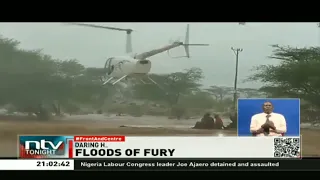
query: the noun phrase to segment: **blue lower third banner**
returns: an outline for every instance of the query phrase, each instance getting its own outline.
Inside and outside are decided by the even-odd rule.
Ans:
[[[213,170],[211,171],[220,170],[218,171],[224,170],[228,171],[237,170],[287,170],[302,171],[307,170],[320,171],[320,159],[277,159],[210,159],[194,159],[190,158],[186,159],[142,159],[132,159],[134,158],[127,159],[120,158],[116,159],[76,159],[74,162],[74,170],[100,170],[105,171],[128,170],[181,170],[185,171],[196,170]]]

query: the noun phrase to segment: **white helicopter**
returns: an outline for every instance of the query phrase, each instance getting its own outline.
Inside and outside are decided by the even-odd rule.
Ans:
[[[124,79],[131,78],[129,77],[139,78],[142,83],[147,84],[141,79],[146,76],[151,82],[160,87],[159,84],[149,77],[148,74],[151,69],[151,62],[148,58],[157,54],[167,51],[169,54],[169,50],[181,46],[183,46],[185,50],[186,56],[176,57],[175,58],[187,57],[188,58],[190,57],[189,52],[189,46],[207,46],[210,44],[189,44],[189,23],[187,26],[186,34],[184,42],[176,41],[170,44],[157,49],[152,50],[138,54],[132,54],[132,48],[131,37],[132,29],[126,29],[104,26],[90,24],[76,23],[70,23],[75,25],[94,28],[106,29],[120,31],[125,31],[127,35],[126,40],[126,50],[127,56],[122,56],[112,57],[107,59],[104,66],[106,74],[106,79],[103,83],[103,85],[110,83],[114,85]]]

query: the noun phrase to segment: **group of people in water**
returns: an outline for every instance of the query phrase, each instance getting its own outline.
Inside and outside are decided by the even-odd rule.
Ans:
[[[228,125],[229,126],[224,126],[223,120],[221,118],[218,114],[214,114],[213,118],[210,113],[206,113],[199,122],[196,122],[195,126],[192,128],[197,129],[227,129],[231,128],[236,127],[237,121],[236,123],[237,116],[236,118],[236,114],[231,114],[230,116],[230,120],[233,122]]]

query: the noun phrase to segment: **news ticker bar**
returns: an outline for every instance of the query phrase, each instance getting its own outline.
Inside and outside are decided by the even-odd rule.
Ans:
[[[101,171],[142,170],[213,170],[211,171],[220,170],[224,170],[228,171],[237,170],[288,170],[301,171],[305,170],[312,171],[320,171],[320,159],[283,160],[267,159],[262,160],[254,159],[240,159],[236,160],[226,159],[134,159],[129,159],[14,159],[0,160],[0,170],[84,170]]]
[[[75,170],[101,170],[105,171],[126,170],[189,170],[187,171],[194,170],[253,170],[298,170],[302,171],[305,170],[309,170],[320,171],[320,159],[299,159],[295,160],[291,159],[282,160],[268,159],[261,160],[255,159],[247,160],[249,159],[237,159],[239,160],[231,159],[193,159],[187,158],[189,159],[112,159],[96,160],[92,159],[88,160],[87,159],[75,160],[74,164]]]

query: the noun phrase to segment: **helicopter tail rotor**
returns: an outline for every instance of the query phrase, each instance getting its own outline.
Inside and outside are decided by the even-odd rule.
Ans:
[[[182,45],[183,46],[185,50],[185,54],[187,55],[183,56],[179,56],[175,57],[170,56],[169,52],[168,50],[168,55],[172,58],[181,58],[185,57],[190,58],[190,54],[189,49],[190,46],[209,46],[209,44],[190,44],[189,41],[189,35],[190,31],[189,29],[189,25],[188,23],[186,31],[185,40]]]

